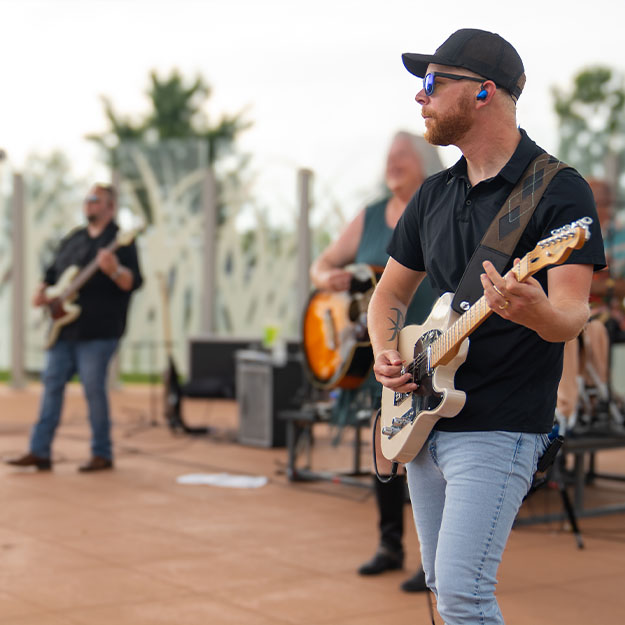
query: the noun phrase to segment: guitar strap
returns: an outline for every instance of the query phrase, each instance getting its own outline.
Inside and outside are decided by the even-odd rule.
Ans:
[[[484,270],[482,264],[484,260],[490,260],[498,272],[502,273],[544,192],[555,175],[561,170],[570,167],[547,153],[542,153],[532,161],[519,180],[495,217],[472,256],[464,272],[451,305],[454,310],[461,314],[483,295],[483,288],[479,277]]]

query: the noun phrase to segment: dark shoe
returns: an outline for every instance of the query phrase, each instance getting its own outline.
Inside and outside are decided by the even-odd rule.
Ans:
[[[381,548],[376,553],[372,559],[365,563],[357,570],[360,575],[377,575],[387,571],[402,569],[404,556],[402,552],[394,553]]]
[[[91,472],[104,470],[108,470],[113,468],[113,461],[103,457],[94,456],[86,463],[80,466],[78,470],[81,472]]]
[[[29,452],[18,458],[6,460],[6,463],[13,466],[22,467],[29,467],[33,466],[37,468],[37,470],[42,471],[51,470],[52,466],[52,461],[48,458],[39,457]]]
[[[421,567],[412,577],[404,581],[400,586],[401,590],[405,592],[418,592],[427,591],[428,589],[425,582],[425,573]]]

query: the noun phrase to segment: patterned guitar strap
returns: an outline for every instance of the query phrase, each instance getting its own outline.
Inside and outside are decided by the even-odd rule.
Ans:
[[[472,256],[464,272],[452,302],[452,309],[461,314],[484,294],[480,279],[483,268],[482,263],[486,260],[490,260],[501,275],[544,192],[554,176],[568,165],[546,153],[542,153],[531,162],[495,217]]]

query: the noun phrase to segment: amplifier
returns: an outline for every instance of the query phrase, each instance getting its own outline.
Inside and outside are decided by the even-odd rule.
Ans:
[[[297,395],[304,381],[304,375],[300,354],[289,353],[285,363],[281,366],[275,363],[270,354],[258,351],[244,350],[236,353],[236,393],[239,415],[239,442],[248,445],[264,447],[280,447],[286,444],[286,422],[278,418],[278,413],[282,410],[293,408],[297,400]]]

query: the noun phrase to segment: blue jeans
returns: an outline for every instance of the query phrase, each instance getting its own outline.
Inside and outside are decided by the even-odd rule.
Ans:
[[[110,422],[107,389],[107,374],[110,361],[118,345],[118,339],[101,339],[99,340],[73,341],[58,340],[48,351],[46,364],[43,376],[44,389],[40,407],[39,418],[32,431],[30,445],[31,452],[40,458],[50,458],[52,441],[57,427],[60,421],[66,384],[77,372],[80,378],[88,406],[88,414],[92,432],[92,455],[112,460],[112,446],[110,434]]]
[[[406,467],[413,512],[421,546],[422,560],[428,586],[436,595],[439,614],[447,625],[504,624],[495,596],[496,574],[513,523],[524,497],[528,492],[537,463],[549,443],[547,435],[498,431],[478,432],[454,432],[434,431],[416,457]]]

